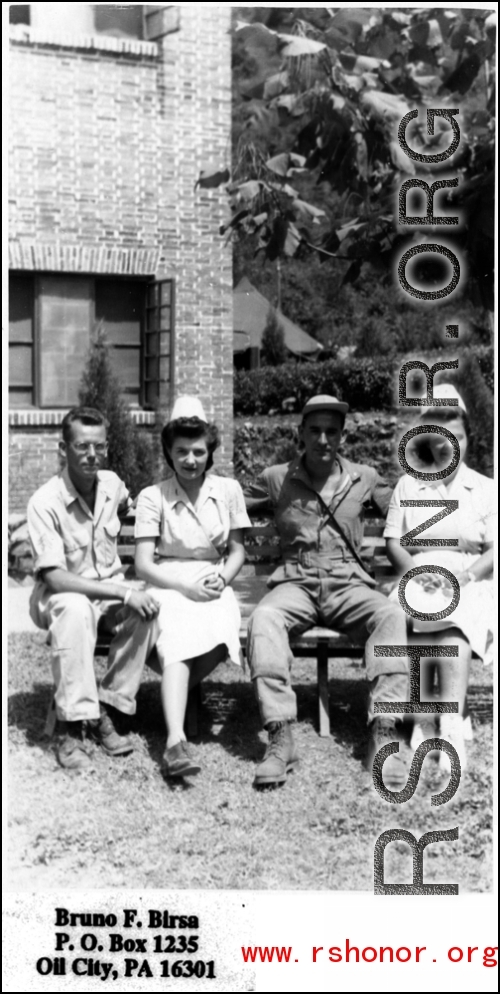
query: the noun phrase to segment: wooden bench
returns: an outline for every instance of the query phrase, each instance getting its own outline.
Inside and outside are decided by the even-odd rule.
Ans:
[[[267,580],[278,564],[280,557],[279,541],[274,525],[267,521],[248,529],[245,536],[246,562],[233,584],[242,615],[242,625],[240,633],[240,644],[245,653],[248,622],[254,609],[267,592]],[[333,629],[316,626],[293,638],[289,644],[295,656],[316,659],[317,670],[319,720],[319,735],[330,736],[328,677],[329,658],[358,658],[364,654],[364,643],[354,643]],[[386,556],[383,535],[384,522],[368,513],[361,552],[361,557],[382,591],[387,593],[396,579]],[[132,514],[123,524],[119,539],[119,553],[129,579],[134,579],[134,517]],[[97,656],[108,654],[111,636],[99,633],[96,649]],[[190,734],[196,734],[196,707],[194,698],[190,703],[187,724]]]

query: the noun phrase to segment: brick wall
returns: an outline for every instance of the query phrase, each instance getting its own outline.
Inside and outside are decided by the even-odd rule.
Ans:
[[[58,445],[61,435],[60,425],[65,412],[61,411],[28,412],[24,413],[18,411],[10,413],[9,442],[9,514],[22,513],[26,510],[27,502],[36,489],[58,472],[60,465]],[[140,432],[154,433],[153,414],[135,412],[134,419]],[[158,442],[158,480],[165,476],[165,467]]]
[[[58,442],[61,434],[57,427],[48,427],[44,429],[39,428],[25,429],[21,431],[11,431],[10,436],[9,454],[10,470],[10,490],[9,513],[21,512],[25,510],[28,500],[35,490],[59,470],[58,450]]]
[[[176,320],[173,394],[194,393],[200,396],[208,413],[223,429],[218,465],[230,471],[232,456],[232,278],[231,249],[219,235],[219,226],[227,221],[228,209],[224,189],[195,190],[196,180],[207,159],[228,166],[230,153],[230,8],[192,4],[180,9],[179,29],[153,44],[110,38],[66,38],[63,42],[21,26],[11,27],[10,96],[11,101],[9,227],[11,266],[19,269],[105,273],[131,273],[176,279]],[[54,429],[12,426],[11,506],[13,510],[54,471]],[[164,388],[159,416],[165,421],[172,398]]]
[[[200,170],[208,160],[225,165],[230,165],[230,131],[226,124],[230,116],[230,90],[229,9],[222,7],[208,7],[206,14],[199,13],[203,5],[191,4],[181,8],[181,30],[163,39],[165,78],[164,94],[166,117],[174,121],[168,155],[163,157],[162,185],[168,187],[173,172],[178,198],[173,197],[174,218],[166,214],[164,227],[165,265],[174,267],[178,287],[185,287],[185,292],[176,296],[176,362],[177,390],[181,393],[199,393],[207,403],[207,414],[223,426],[232,427],[232,248],[224,245],[224,239],[214,233],[227,213],[223,190],[194,190]],[[226,459],[230,458],[232,440],[225,436],[223,445]]]

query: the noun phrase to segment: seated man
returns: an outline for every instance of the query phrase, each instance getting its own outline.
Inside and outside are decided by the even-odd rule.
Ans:
[[[30,600],[30,612],[35,624],[50,631],[57,717],[63,724],[63,737],[58,748],[58,759],[63,768],[81,769],[92,765],[83,741],[83,722],[88,722],[90,731],[110,756],[130,753],[134,749],[129,738],[119,734],[114,727],[113,709],[129,715],[135,713],[135,700],[145,661],[155,642],[155,618],[159,608],[151,594],[134,589],[125,583],[117,553],[117,538],[120,528],[119,516],[127,513],[131,503],[126,487],[115,473],[101,469],[107,453],[106,420],[98,410],[82,407],[71,410],[62,421],[62,441],[58,444],[65,461],[64,469],[40,488],[28,503],[28,527],[33,548],[37,580]],[[112,627],[119,609],[126,614],[111,645],[107,672],[98,691],[94,670],[94,653],[99,619],[104,615]]]
[[[298,760],[290,724],[296,717],[296,698],[290,682],[291,653],[287,633],[298,634],[319,623],[366,641],[366,666],[370,687],[369,720],[371,727],[369,766],[380,747],[398,738],[394,716],[373,714],[375,701],[407,700],[407,659],[374,656],[373,646],[406,643],[406,620],[404,612],[379,592],[360,561],[364,509],[370,506],[385,517],[392,491],[372,467],[354,464],[337,455],[348,405],[330,396],[314,396],[304,407],[299,437],[304,452],[291,463],[269,467],[245,493],[248,511],[273,508],[284,562],[269,579],[270,591],[255,609],[249,624],[248,656],[263,724],[270,734],[266,754],[256,773],[255,785],[284,783],[287,772]],[[384,781],[399,786],[407,781],[402,755],[395,752],[384,763]]]

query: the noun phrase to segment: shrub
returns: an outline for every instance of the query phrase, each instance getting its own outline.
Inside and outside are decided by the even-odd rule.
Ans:
[[[291,396],[295,398],[297,411],[315,393],[335,394],[348,403],[353,411],[377,409],[388,410],[397,404],[397,388],[399,369],[410,356],[379,356],[375,358],[351,357],[342,360],[332,359],[317,363],[287,363],[277,367],[265,367],[259,370],[235,372],[234,385],[234,413],[243,415],[264,414],[281,408],[283,401]],[[494,364],[493,350],[489,345],[459,348],[457,353],[460,363],[458,377],[453,378],[448,370],[441,378],[462,384],[465,391],[482,398],[481,404],[490,410],[493,403]],[[429,364],[443,359],[443,353],[418,352],[418,356]],[[483,424],[484,437],[491,438],[493,420],[488,426]],[[471,411],[479,406],[472,395],[467,405]],[[415,352],[410,358],[418,357]]]
[[[273,366],[277,366],[286,362],[287,356],[283,326],[279,321],[277,314],[274,308],[270,308],[268,316],[262,337],[261,346],[261,358],[263,365]]]
[[[492,346],[481,345],[474,347],[473,353],[477,361],[480,370],[487,386],[493,396],[494,390],[494,351]]]
[[[351,358],[343,361],[331,360],[320,363],[285,364],[278,367],[265,367],[259,370],[237,372],[235,376],[235,413],[244,415],[267,412],[281,407],[284,400],[293,396],[299,409],[313,394],[324,393],[336,395],[347,402],[353,410],[365,410],[375,408],[390,409],[394,401],[395,372],[387,359]]]
[[[89,351],[87,362],[82,375],[79,392],[79,405],[97,408],[109,421],[108,436],[108,466],[124,481],[134,498],[140,490],[154,481],[156,462],[154,441],[146,432],[137,430],[123,396],[121,384],[113,369],[110,349],[102,326],[98,326]]]
[[[470,434],[467,462],[473,469],[493,478],[494,412],[494,398],[492,390],[488,384],[488,379],[493,380],[492,350],[485,347],[480,357],[476,354],[480,349],[462,349],[459,355],[459,368],[456,372],[452,370],[442,374],[441,382],[453,382],[463,398],[469,416]],[[483,365],[486,375],[482,374]]]

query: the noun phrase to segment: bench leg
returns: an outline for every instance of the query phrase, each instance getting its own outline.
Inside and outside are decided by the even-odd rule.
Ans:
[[[319,644],[317,655],[317,668],[319,715],[319,730],[320,736],[326,737],[330,735],[329,701],[328,682],[328,646]]]
[[[54,734],[57,719],[56,715],[55,692],[52,695],[47,713],[44,731],[44,736],[50,739]]]

